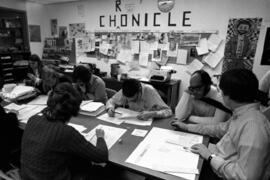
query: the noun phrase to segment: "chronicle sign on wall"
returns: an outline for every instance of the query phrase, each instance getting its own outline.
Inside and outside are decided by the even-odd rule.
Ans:
[[[115,14],[104,15],[100,15],[99,18],[99,27],[105,28],[109,27],[113,27],[118,28],[131,26],[132,27],[145,27],[152,26],[157,27],[161,26],[161,24],[158,20],[162,17],[166,19],[167,19],[167,26],[169,27],[173,27],[180,26],[187,27],[191,26],[190,21],[191,11],[184,11],[180,12],[180,16],[179,14],[175,14],[176,17],[180,17],[176,19],[178,20],[173,20],[172,17],[173,16],[172,12],[168,12],[174,7],[174,0],[158,0],[157,4],[158,8],[161,12],[153,12],[153,14],[149,14],[148,12],[142,13],[132,13],[126,14],[128,13],[123,13],[123,8],[122,1],[120,0],[115,0]]]

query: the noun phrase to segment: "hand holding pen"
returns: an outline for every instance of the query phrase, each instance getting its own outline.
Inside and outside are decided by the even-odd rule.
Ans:
[[[115,115],[115,108],[113,107],[111,107],[107,109],[107,114],[108,112],[109,117],[114,117]]]

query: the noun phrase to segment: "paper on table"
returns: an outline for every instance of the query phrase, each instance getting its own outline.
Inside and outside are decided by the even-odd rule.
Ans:
[[[109,113],[105,113],[97,117],[99,119],[103,121],[109,122],[115,124],[119,125],[125,121],[123,120],[121,120],[118,118],[122,116],[119,114],[115,114],[115,117],[111,117],[107,114]]]
[[[187,58],[188,50],[184,49],[178,49],[177,58],[177,64],[186,64],[187,62]]]
[[[85,136],[86,139],[94,145],[96,145],[97,140],[96,133],[96,129],[103,129],[105,133],[105,137],[104,138],[108,148],[109,150],[117,141],[126,131],[126,129],[113,127],[104,125],[98,125],[87,134]]]
[[[46,95],[41,95],[39,96],[27,104],[30,105],[47,105],[48,96]]]
[[[148,120],[144,121],[137,119],[137,116],[141,113],[139,112],[133,111],[129,109],[122,108],[118,108],[114,111],[117,112],[122,115],[119,118],[119,119],[124,120],[125,123],[137,125],[144,126],[151,126],[153,120],[152,118]]]
[[[200,60],[195,59],[188,65],[187,70],[187,72],[191,74],[196,71],[202,69],[204,65],[199,61]]]
[[[209,38],[208,39],[208,44],[207,42],[209,50],[212,50],[210,51],[215,52],[222,41],[222,39],[216,34],[211,34]]]
[[[208,50],[208,46],[207,39],[206,38],[202,38],[202,40],[201,38],[197,47],[196,48],[198,56],[199,55],[207,54],[209,51]]]
[[[147,133],[149,131],[145,130],[139,129],[134,129],[132,133],[130,134],[134,136],[144,137]]]
[[[18,115],[18,119],[22,121],[20,122],[27,123],[27,121],[28,121],[30,117],[35,116],[33,115],[37,114],[43,110],[46,106],[44,105],[25,105],[25,108],[24,108],[20,110]]]
[[[69,126],[71,126],[79,132],[81,133],[82,132],[87,129],[87,128],[81,125],[74,124],[72,123],[68,123]]]
[[[202,143],[202,136],[188,133],[180,132],[159,128],[154,127],[148,134],[145,139],[141,142],[128,158],[126,161],[128,163],[137,164],[136,165],[171,174],[179,177],[183,177],[187,179],[195,179],[197,171],[197,167],[199,160],[199,155],[192,153],[188,151],[181,151],[180,147],[171,143],[167,143],[168,140],[178,140],[181,142],[176,142],[182,144],[186,146],[190,146],[196,143]],[[171,172],[167,171],[173,166],[176,166],[172,169],[176,172]],[[174,173],[181,171],[183,173]]]

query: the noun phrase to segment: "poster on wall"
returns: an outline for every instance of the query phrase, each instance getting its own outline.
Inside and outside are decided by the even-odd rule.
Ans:
[[[41,35],[40,26],[38,25],[29,25],[30,40],[30,42],[41,42]]]
[[[262,54],[261,65],[270,65],[270,27],[268,27],[266,31],[266,33],[264,45],[263,52]]]
[[[57,19],[51,19],[51,36],[53,37],[57,37],[58,33],[57,32]]]
[[[76,38],[85,36],[85,31],[86,33],[85,28],[85,23],[76,23],[72,24],[69,24],[69,36],[72,38]]]
[[[222,72],[224,72],[231,69],[238,68],[243,68],[247,69],[252,70],[254,58],[255,54],[261,26],[262,18],[243,18],[237,19],[233,18],[235,19],[230,19],[229,22],[227,32],[226,42],[225,46],[224,59],[222,68]]]

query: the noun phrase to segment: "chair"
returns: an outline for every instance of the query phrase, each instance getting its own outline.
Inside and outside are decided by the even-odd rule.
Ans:
[[[114,90],[109,88],[106,88],[106,92],[109,100],[111,98],[118,92]]]

